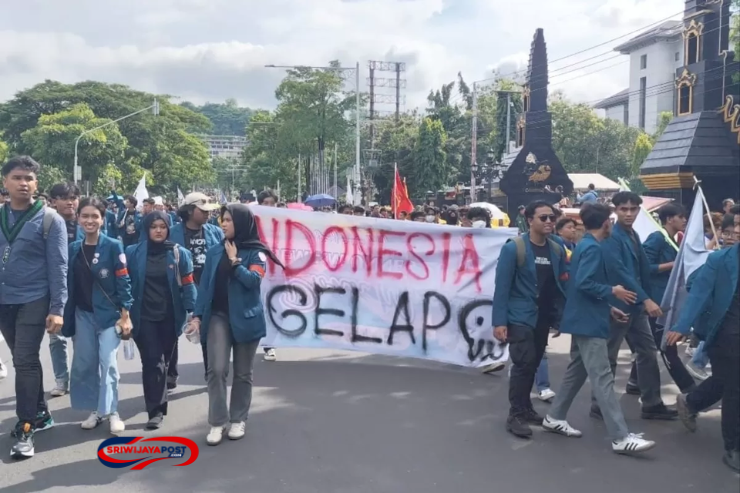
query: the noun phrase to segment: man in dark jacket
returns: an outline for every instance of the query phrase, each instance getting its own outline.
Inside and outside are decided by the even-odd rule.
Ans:
[[[647,317],[659,317],[662,313],[660,307],[652,298],[649,263],[638,234],[632,227],[639,213],[642,202],[641,197],[632,192],[620,192],[611,197],[617,217],[611,236],[603,241],[603,249],[609,271],[610,282],[614,285],[620,285],[637,294],[636,304],[630,306],[616,299],[613,306],[628,315],[624,320],[612,320],[610,329],[609,354],[613,374],[616,370],[618,354],[626,335],[635,349],[642,403],[642,419],[676,419],[678,415],[677,410],[666,407],[662,401],[659,368],[657,361],[657,348]],[[596,402],[592,400],[591,417],[602,419],[602,414]]]
[[[506,425],[506,430],[518,437],[527,438],[532,436],[531,424],[541,425],[543,418],[534,410],[530,396],[536,372],[546,348],[550,327],[558,328],[565,294],[565,284],[568,278],[567,258],[562,246],[549,239],[554,230],[556,216],[551,205],[541,200],[528,205],[524,211],[530,231],[504,245],[497,265],[492,318],[495,339],[509,344],[509,352],[512,364],[509,383],[510,410]]]
[[[677,246],[673,240],[679,232],[684,232],[687,224],[684,208],[678,204],[670,203],[661,208],[658,213],[664,231],[656,231],[650,234],[642,245],[649,262],[650,276],[650,284],[653,299],[658,303],[662,303],[665,292],[677,254]],[[689,373],[678,355],[677,349],[673,346],[661,351],[664,363],[674,381],[683,393],[689,392],[695,385],[694,380]],[[664,331],[662,325],[658,324],[656,318],[650,316],[649,321],[656,345],[660,352]],[[636,362],[633,361],[630,377],[627,387],[627,392],[633,394],[640,395],[637,373]]]
[[[609,324],[610,316],[615,319],[625,319],[629,316],[621,310],[610,307],[610,300],[617,299],[631,306],[638,296],[620,285],[612,286],[609,281],[607,261],[603,251],[603,244],[611,232],[610,209],[602,204],[585,205],[579,214],[587,231],[574,253],[571,268],[573,278],[569,283],[567,300],[560,331],[572,334],[571,360],[559,391],[543,423],[545,430],[571,437],[579,437],[583,434],[570,426],[566,419],[568,410],[588,377],[593,393],[603,413],[606,427],[612,441],[613,452],[624,454],[632,454],[642,452],[654,447],[654,442],[645,440],[640,436],[629,433],[619,402],[614,391],[614,379],[608,354]]]

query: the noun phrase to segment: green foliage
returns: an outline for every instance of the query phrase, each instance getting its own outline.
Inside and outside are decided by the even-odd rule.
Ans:
[[[633,177],[638,176],[641,166],[652,150],[653,142],[651,138],[646,133],[642,133],[636,138],[633,154],[632,165],[630,170]]]
[[[437,191],[448,185],[450,177],[455,170],[449,166],[445,149],[447,135],[441,121],[427,117],[423,119],[419,128],[419,133],[415,150],[415,161],[414,171],[410,173],[408,186],[410,194],[417,196],[427,191]]]
[[[633,170],[635,142],[642,133],[640,130],[626,126],[613,120],[599,118],[590,106],[582,104],[575,104],[564,98],[562,94],[554,93],[549,105],[553,121],[553,147],[568,173],[596,172],[615,180],[621,177],[630,177],[634,175]]]
[[[664,132],[673,117],[673,112],[661,112],[659,115],[658,125],[657,126],[655,132],[652,137],[652,143],[656,142],[658,139]]]
[[[42,164],[38,177],[39,185],[39,191],[44,192],[48,192],[53,185],[55,184],[69,181],[70,177],[67,173],[60,169],[53,166]]]
[[[118,129],[117,125],[110,120],[98,118],[86,104],[80,103],[54,114],[43,115],[39,118],[37,126],[21,133],[21,141],[24,149],[44,166],[49,166],[59,169],[71,178],[73,169],[75,142],[84,132],[93,131],[80,138],[78,148],[78,162],[82,169],[82,179],[96,182],[100,172],[106,165],[123,161],[127,142]],[[105,125],[104,129],[92,130]]]
[[[201,106],[196,106],[188,102],[181,103],[181,106],[187,109],[201,114],[207,117],[213,125],[212,133],[216,135],[227,135],[244,136],[246,131],[246,127],[254,111],[248,108],[239,107],[235,99],[227,99],[224,104],[207,103]]]
[[[14,98],[0,106],[0,130],[12,153],[35,155],[40,161],[51,159],[50,163],[71,174],[71,161],[68,155],[74,151],[74,138],[68,150],[68,137],[78,128],[88,129],[90,114],[80,111],[80,104],[92,112],[92,118],[103,122],[118,119],[151,106],[156,98],[160,106],[159,117],[147,110],[118,122],[116,126],[125,143],[122,157],[117,154],[119,149],[113,145],[91,146],[89,159],[83,164],[83,178],[88,178],[97,183],[99,172],[94,171],[112,163],[123,173],[123,183],[132,173],[150,170],[161,185],[189,187],[197,180],[213,178],[205,144],[189,133],[211,133],[212,125],[208,118],[183,106],[171,103],[168,96],[159,96],[135,90],[123,85],[88,81],[70,85],[48,80],[18,93]],[[108,128],[101,134],[96,132],[90,136],[99,144],[103,135],[108,136]],[[52,118],[57,114],[66,115],[61,120]],[[80,153],[84,147],[85,138],[80,143]],[[97,149],[102,155],[94,155],[92,149]],[[115,160],[109,153],[116,151]],[[40,149],[44,157],[36,154]]]
[[[8,146],[6,143],[1,140],[0,141],[0,163],[4,163],[7,158],[9,157]]]
[[[740,59],[740,0],[732,0],[731,8],[732,12],[730,38],[730,49],[735,53],[735,60]],[[736,73],[734,81],[736,83],[740,83],[740,73]]]

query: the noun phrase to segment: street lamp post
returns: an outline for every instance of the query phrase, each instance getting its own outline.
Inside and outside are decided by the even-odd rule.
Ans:
[[[356,110],[355,121],[356,125],[355,132],[355,157],[354,180],[355,184],[360,184],[361,179],[360,156],[361,152],[360,139],[361,138],[360,125],[360,65],[358,60],[355,67],[356,68],[307,66],[299,65],[279,65],[269,64],[264,67],[269,68],[298,69],[304,68],[321,70],[346,71],[355,71],[356,97]],[[361,187],[355,186],[355,203],[359,205],[361,198]]]
[[[153,104],[147,107],[130,114],[94,128],[83,132],[78,136],[75,142],[74,153],[73,179],[75,184],[82,180],[81,173],[81,169],[78,165],[78,148],[79,142],[84,136],[113,124],[151,109],[155,116],[159,115],[159,104],[155,98]]]

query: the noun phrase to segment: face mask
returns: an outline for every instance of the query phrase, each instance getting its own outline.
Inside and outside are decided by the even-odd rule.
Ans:
[[[433,223],[435,220],[435,216],[433,215],[427,215],[426,218],[426,222],[431,223]]]
[[[477,220],[479,221],[473,221],[472,223],[472,227],[475,228],[485,228],[486,226],[486,222],[481,220]]]

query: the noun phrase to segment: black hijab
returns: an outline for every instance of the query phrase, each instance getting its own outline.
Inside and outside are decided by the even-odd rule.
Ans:
[[[232,218],[234,229],[234,236],[233,241],[238,249],[257,249],[263,252],[276,264],[283,268],[283,264],[270,248],[261,241],[254,215],[247,205],[243,204],[230,204],[222,207],[221,214],[222,219],[225,212],[229,212]]]
[[[174,249],[176,245],[172,242],[168,240],[170,231],[169,216],[162,211],[153,211],[145,216],[142,221],[141,234],[145,236],[147,243],[147,255],[161,253],[165,251]],[[163,220],[167,230],[167,239],[163,242],[156,242],[150,239],[150,229],[152,225],[156,220]]]

